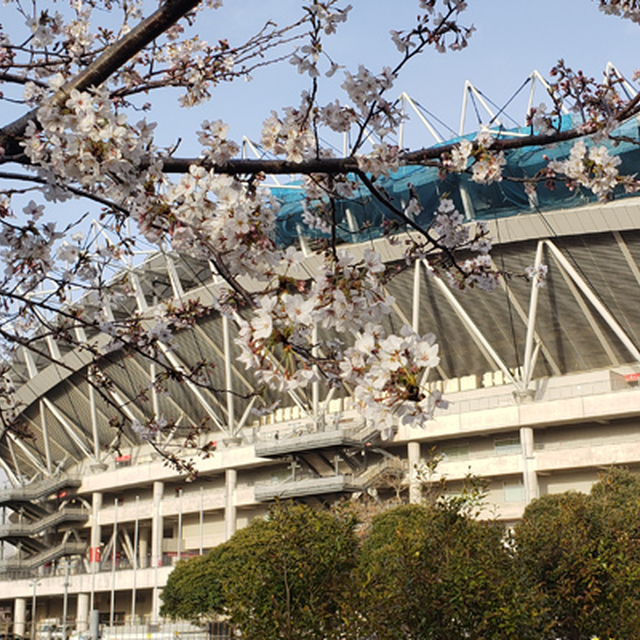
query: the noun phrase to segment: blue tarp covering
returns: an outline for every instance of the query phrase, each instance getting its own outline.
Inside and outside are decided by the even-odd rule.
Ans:
[[[380,179],[376,184],[384,189],[396,206],[400,207],[409,200],[409,186],[416,190],[424,210],[414,222],[426,228],[430,223],[440,198],[446,195],[452,199],[460,211],[475,219],[488,220],[496,218],[579,206],[598,199],[587,189],[570,190],[557,180],[552,190],[542,183],[537,187],[537,201],[533,203],[525,192],[524,183],[505,180],[488,185],[477,184],[466,174],[449,174],[443,179],[439,178],[437,168],[406,165],[386,179]],[[358,242],[381,236],[384,221],[396,219],[393,213],[363,187],[355,198],[338,200],[336,204],[337,236],[340,242]],[[284,245],[295,243],[300,235],[309,238],[324,237],[317,229],[311,229],[302,221],[304,194],[302,188],[295,188],[295,183],[285,188],[270,189],[282,204],[278,217],[277,234],[278,242]],[[529,147],[505,152],[507,162],[503,169],[503,177],[530,178],[547,165],[549,159],[563,159],[567,157],[575,141],[566,141],[547,147]],[[640,139],[638,121],[632,119],[617,129],[613,136],[629,139],[615,144],[606,142],[610,153],[621,158],[619,168],[621,174],[640,174],[640,149],[637,143]],[[614,194],[616,198],[626,197],[624,191],[620,189]],[[468,195],[466,209],[463,203],[461,190]],[[351,226],[348,219],[347,209],[351,218]]]

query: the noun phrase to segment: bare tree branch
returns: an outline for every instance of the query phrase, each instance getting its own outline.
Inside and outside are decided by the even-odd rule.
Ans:
[[[166,0],[157,11],[143,21],[117,42],[106,49],[104,53],[84,70],[58,90],[52,99],[55,103],[63,104],[74,89],[80,91],[99,86],[104,82],[118,69],[155,39],[163,34],[169,27],[199,4],[201,0]],[[8,155],[20,154],[21,150],[17,138],[23,134],[29,122],[37,120],[37,109],[34,109],[13,122],[0,129],[0,144]]]

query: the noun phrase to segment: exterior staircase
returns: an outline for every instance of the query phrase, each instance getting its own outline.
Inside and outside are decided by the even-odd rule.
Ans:
[[[0,525],[0,540],[5,540],[18,549],[17,556],[0,562],[0,573],[13,573],[31,570],[65,556],[85,553],[86,543],[67,539],[74,528],[86,522],[89,516],[88,510],[82,507],[65,504],[73,497],[73,490],[80,485],[80,480],[63,474],[59,474],[24,486],[0,490],[0,505],[10,508],[13,512],[9,521]]]
[[[0,561],[0,573],[9,573],[22,572],[26,570],[31,570],[65,556],[84,554],[87,547],[87,543],[82,541],[67,541],[48,548],[38,553],[25,558],[12,558]]]

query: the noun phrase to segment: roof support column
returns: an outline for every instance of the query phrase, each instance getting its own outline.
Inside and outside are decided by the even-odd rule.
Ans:
[[[157,373],[157,368],[155,360],[151,360],[150,365],[149,373],[151,388],[151,394],[152,404],[154,415],[155,420],[159,420],[160,418],[159,402],[158,393],[156,385]]]
[[[412,311],[412,327],[416,334],[419,330],[420,308],[420,286],[421,282],[420,261],[417,261],[414,266],[413,292]]]
[[[637,283],[640,285],[640,270],[620,232],[614,230],[613,235]]]
[[[66,432],[87,458],[93,459],[92,453],[81,436],[77,434],[74,427],[49,399],[45,397],[43,401],[46,406],[51,412]],[[80,428],[77,429],[82,433]]]
[[[462,322],[469,333],[487,359],[490,364],[498,367],[504,374],[507,379],[519,390],[522,386],[521,382],[516,379],[510,370],[502,360],[475,323],[470,317],[441,278],[436,276],[434,279],[435,284],[441,291],[449,303],[455,313]],[[428,270],[432,269],[427,263],[423,261],[424,266]]]
[[[52,467],[52,463],[49,438],[48,439],[48,434],[45,410],[42,400],[39,400],[39,406],[40,426],[42,434],[47,472],[47,476],[51,473]],[[30,379],[33,379],[37,376],[38,372],[32,353],[25,347],[23,347],[23,354],[27,368],[28,374]]]
[[[235,436],[235,418],[234,405],[231,349],[230,341],[229,320],[228,315],[223,315],[222,320],[224,355],[224,365],[227,411],[227,419],[228,433]]]
[[[50,474],[52,467],[52,463],[48,430],[45,408],[41,399],[39,405],[39,410],[43,441],[45,453],[45,457],[47,469]]]
[[[215,425],[223,431],[226,431],[220,418],[215,412],[212,407],[206,399],[201,391],[189,378],[188,370],[182,364],[174,354],[168,348],[164,343],[158,343],[163,354],[174,368],[185,375],[184,381],[200,405],[210,417]]]
[[[89,403],[91,421],[93,448],[93,453],[96,460],[100,458],[101,449],[98,428],[98,416],[94,383],[93,378],[93,373],[90,369],[88,373]]]
[[[77,597],[76,620],[76,631],[79,633],[83,633],[87,631],[89,627],[89,594],[85,593],[78,593]]]
[[[45,476],[47,475],[47,469],[41,464],[41,460],[35,456],[22,440],[17,437],[13,432],[7,432],[8,437],[7,442],[9,446],[14,468],[19,471],[21,477],[22,475],[15,450],[13,448],[14,445],[28,458],[31,463],[35,467]],[[21,480],[21,485],[25,481]]]
[[[525,341],[525,347],[523,371],[523,380],[524,388],[527,389],[530,384],[539,349],[534,347],[535,326],[537,314],[540,284],[538,280],[538,271],[542,263],[543,247],[543,242],[538,242],[536,250],[534,265],[534,275],[532,279],[529,309],[527,320],[527,329]]]

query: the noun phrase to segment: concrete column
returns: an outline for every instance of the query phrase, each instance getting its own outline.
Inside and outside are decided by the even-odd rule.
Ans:
[[[141,528],[140,530],[138,544],[138,565],[140,569],[144,569],[148,568],[149,564],[149,542],[150,530],[147,528]]]
[[[100,514],[102,507],[103,497],[101,492],[95,492],[92,496],[92,510],[91,531],[90,562],[91,572],[94,573],[99,570],[101,547],[101,537]]]
[[[225,541],[229,539],[236,531],[236,514],[237,516],[236,501],[237,471],[236,469],[226,469],[225,474],[225,484]]]
[[[90,614],[89,637],[90,635],[91,640],[99,640],[99,630],[100,626],[99,622],[100,614],[99,610],[93,609]]]
[[[153,567],[161,566],[162,557],[163,524],[162,507],[162,503],[164,488],[164,483],[158,481],[153,483],[153,507],[151,533],[151,559]]]
[[[418,478],[417,467],[420,463],[421,459],[420,454],[420,442],[409,442],[407,446],[407,454],[409,471],[409,502],[412,504],[419,504],[422,500],[422,488]]]
[[[158,569],[162,563],[163,522],[162,509],[162,503],[164,488],[164,482],[154,482],[153,487],[153,505],[151,535],[151,556],[152,566],[154,570],[154,586],[152,594],[152,623],[157,623],[159,619],[160,601],[159,595],[160,591],[158,583]]]
[[[13,633],[24,638],[26,627],[26,598],[16,598],[14,602],[14,616]],[[35,611],[32,614],[32,624],[35,624]]]
[[[76,631],[83,633],[89,628],[89,594],[85,593],[79,593],[77,597],[76,626]]]
[[[159,612],[162,604],[160,597],[161,589],[157,586],[155,586],[152,592],[152,615],[151,624],[159,624],[161,620]]]
[[[534,432],[531,427],[522,427],[520,430],[520,437],[523,460],[523,479],[525,498],[527,504],[539,496],[539,488],[537,475],[535,466],[535,451]]]

